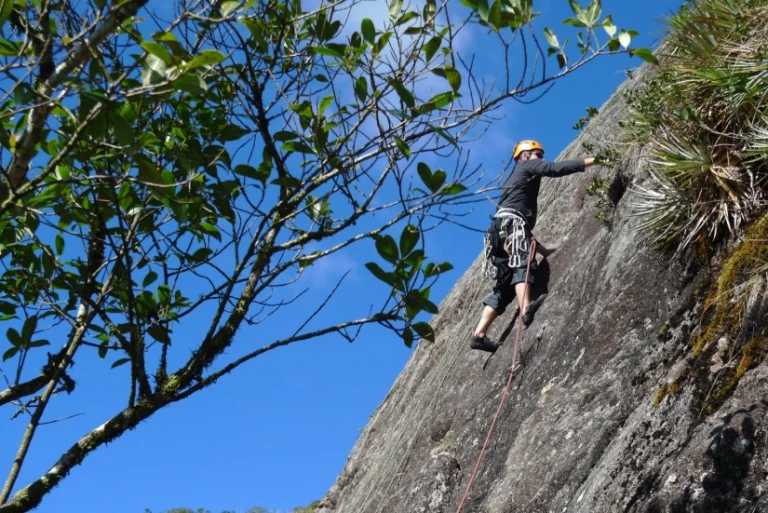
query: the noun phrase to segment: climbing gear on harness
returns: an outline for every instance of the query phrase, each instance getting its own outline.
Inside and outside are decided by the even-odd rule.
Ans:
[[[522,321],[525,327],[528,327],[533,322],[535,314],[538,309],[547,297],[547,293],[542,294],[529,304],[527,309],[525,313],[522,318]]]
[[[470,343],[470,348],[473,349],[494,353],[498,348],[499,346],[486,336],[479,337],[473,333]]]
[[[523,151],[537,150],[541,151],[543,157],[544,151],[543,147],[536,141],[532,140],[524,140],[519,142],[518,142],[513,151],[513,158],[516,162]]]
[[[486,278],[494,280],[500,275],[499,266],[506,256],[507,264],[510,268],[519,268],[523,266],[523,256],[529,254],[529,246],[525,218],[517,212],[509,209],[500,209],[496,214],[484,238],[484,251],[483,274]]]
[[[476,478],[480,466],[483,460],[491,438],[500,415],[509,393],[514,376],[517,369],[519,344],[521,336],[523,322],[522,317],[519,318],[516,337],[513,354],[513,359],[507,383],[500,400],[499,405],[490,426],[482,448],[475,465],[464,493],[458,505],[456,513],[461,513]],[[531,264],[535,254],[536,242],[534,238],[532,238],[525,279],[525,288],[524,292],[527,296],[529,284],[528,281]]]

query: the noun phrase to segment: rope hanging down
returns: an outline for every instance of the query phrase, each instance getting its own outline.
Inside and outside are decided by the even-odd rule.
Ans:
[[[461,513],[477,475],[477,473],[486,453],[487,448],[504,405],[508,396],[515,372],[517,363],[519,344],[521,336],[523,312],[521,307],[519,315],[516,337],[513,354],[512,364],[507,383],[503,393],[498,407],[490,426],[482,448],[472,472],[471,476],[463,496],[458,506],[456,513]],[[530,271],[531,262],[535,255],[536,245],[536,240],[532,235],[530,250],[525,277],[525,289],[524,294],[527,298],[529,284],[528,280]]]

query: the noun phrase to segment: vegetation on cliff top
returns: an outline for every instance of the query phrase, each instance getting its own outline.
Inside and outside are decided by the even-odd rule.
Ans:
[[[735,233],[764,208],[768,166],[768,42],[768,3],[763,0],[704,0],[683,8],[668,20],[669,34],[660,50],[661,70],[643,89],[627,93],[631,114],[623,127],[631,140],[643,143],[653,165],[651,182],[636,190],[635,206],[645,218],[644,228],[653,229],[653,238],[664,246],[679,249],[687,248],[700,237],[716,243]]]
[[[668,393],[675,393],[688,378],[699,383],[695,408],[709,414],[728,397],[746,371],[763,361],[768,349],[765,322],[765,302],[768,289],[768,218],[765,201],[768,190],[768,63],[768,1],[704,0],[689,4],[668,20],[670,31],[661,51],[661,69],[643,88],[626,93],[631,112],[622,129],[627,137],[642,144],[652,164],[651,178],[645,185],[635,188],[635,206],[644,219],[642,226],[660,246],[680,252],[688,247],[699,261],[713,264],[714,276],[708,289],[702,292],[703,308],[700,326],[691,341],[691,359],[685,372],[659,389],[654,402],[658,405]]]

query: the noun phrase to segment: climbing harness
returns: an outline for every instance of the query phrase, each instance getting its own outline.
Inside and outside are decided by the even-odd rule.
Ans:
[[[492,223],[485,235],[484,246],[483,274],[487,279],[495,280],[499,274],[500,259],[496,255],[503,253],[509,255],[507,265],[511,268],[518,268],[523,266],[523,255],[528,255],[530,251],[528,239],[526,235],[526,222],[523,216],[511,209],[500,209],[496,214]]]
[[[463,496],[458,506],[456,513],[461,513],[475,479],[480,466],[484,458],[491,438],[503,407],[509,394],[510,387],[514,377],[517,365],[518,353],[520,339],[523,322],[523,313],[521,308],[518,323],[516,337],[513,354],[513,358],[508,380],[496,412],[493,418],[483,445],[475,465]],[[532,235],[531,239],[530,250],[527,261],[527,266],[525,278],[525,289],[524,293],[527,297],[529,284],[528,280],[530,271],[531,263],[535,255],[536,241]]]

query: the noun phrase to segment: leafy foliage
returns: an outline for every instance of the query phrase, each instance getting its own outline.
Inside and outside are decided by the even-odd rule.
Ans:
[[[654,166],[653,179],[645,186],[637,189],[636,204],[639,213],[645,217],[644,227],[654,231],[654,238],[663,246],[679,250],[689,246],[701,237],[716,241],[738,231],[742,225],[763,208],[768,160],[765,141],[768,124],[765,93],[768,87],[768,61],[764,56],[768,38],[768,29],[763,21],[768,13],[768,6],[762,1],[734,2],[730,0],[706,0],[684,8],[668,20],[670,32],[665,44],[661,73],[643,90],[631,93],[627,98],[634,112],[625,129],[630,138],[645,143]]]

